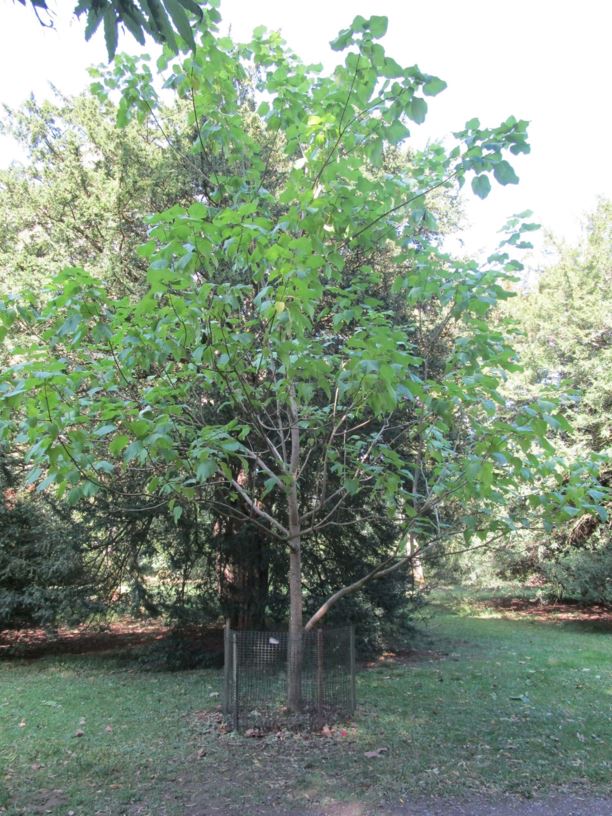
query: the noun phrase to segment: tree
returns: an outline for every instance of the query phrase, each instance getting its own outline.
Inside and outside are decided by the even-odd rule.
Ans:
[[[141,45],[145,45],[145,35],[149,35],[157,42],[166,45],[177,53],[183,43],[195,49],[195,41],[189,14],[201,22],[204,17],[201,0],[185,0],[78,0],[74,8],[74,14],[78,17],[85,15],[86,21],[85,37],[88,41],[103,22],[105,38],[109,61],[113,59],[116,52],[120,27],[126,29]],[[17,0],[24,6],[29,2],[41,24],[48,27],[53,27],[53,12],[45,0]],[[209,14],[214,22],[220,18],[215,10],[216,3],[211,0]]]
[[[16,110],[6,109],[0,128],[19,142],[27,156],[27,163],[0,170],[0,290],[6,293],[24,288],[36,291],[48,285],[59,269],[68,266],[85,266],[118,297],[129,294],[135,297],[146,291],[146,261],[138,256],[136,250],[147,238],[147,216],[177,203],[188,203],[201,192],[192,163],[177,152],[182,150],[187,134],[178,132],[170,114],[159,113],[163,134],[155,127],[140,127],[135,123],[119,130],[115,125],[116,107],[89,94],[67,99],[56,90],[54,100],[38,103],[33,97]]]
[[[0,290],[6,294],[22,288],[41,293],[62,266],[86,266],[114,297],[140,297],[146,290],[146,261],[138,256],[135,249],[147,238],[147,216],[178,202],[188,203],[200,193],[197,168],[182,148],[190,136],[176,126],[181,120],[176,111],[158,111],[156,126],[115,128],[116,108],[87,93],[68,99],[55,90],[55,99],[39,104],[32,98],[15,110],[6,109],[2,128],[20,142],[29,160],[0,172]],[[66,501],[51,503],[47,491],[34,495],[24,481],[28,471],[23,448],[11,445],[11,489],[19,499],[15,512],[30,520],[30,526],[12,524],[12,556],[0,572],[0,589],[14,598],[12,571],[19,551],[22,564],[37,565],[28,607],[29,619],[50,622],[68,615],[74,621],[78,611],[88,614],[94,601],[98,613],[117,603],[134,611],[143,610],[181,621],[195,617],[194,603],[217,612],[212,587],[184,593],[186,570],[192,582],[201,575],[207,543],[203,534],[189,527],[189,515],[176,527],[165,507],[140,507],[137,515],[103,495],[79,509],[75,538],[65,531],[75,524],[75,515]],[[67,596],[51,605],[49,592],[42,592],[45,574],[51,583],[73,542],[78,541],[79,556],[95,578],[95,591],[90,599],[91,585],[82,588],[82,598],[77,605],[72,589],[56,579],[54,593]],[[142,475],[133,469],[121,475],[124,492],[135,487]],[[166,578],[153,584],[146,578],[153,566]],[[6,605],[7,617],[12,607],[16,622],[27,620],[15,605]],[[5,352],[0,348],[0,361],[7,363]],[[64,538],[69,542],[68,549],[59,546]]]
[[[559,445],[569,460],[578,459],[590,450],[599,458],[601,485],[590,486],[590,500],[600,508],[597,512],[575,513],[572,519],[551,533],[545,543],[528,538],[528,558],[512,564],[514,568],[522,564],[544,576],[550,588],[565,597],[597,602],[610,601],[610,562],[612,558],[609,511],[605,504],[612,478],[609,461],[612,450],[612,427],[609,419],[612,406],[612,244],[612,203],[602,199],[588,220],[583,240],[575,247],[559,246],[559,261],[541,273],[533,289],[522,294],[514,311],[521,334],[516,342],[525,364],[524,372],[513,381],[512,397],[516,400],[530,400],[537,392],[566,390],[567,396],[566,414],[572,426],[561,434]]]
[[[240,47],[206,29],[194,54],[171,66],[165,84],[190,103],[195,152],[210,171],[201,200],[167,210],[152,219],[149,240],[140,251],[149,263],[149,291],[137,302],[111,297],[95,277],[75,268],[59,274],[42,307],[27,298],[6,303],[2,312],[4,325],[37,334],[35,347],[11,351],[15,361],[1,385],[5,435],[17,432],[40,470],[33,474],[77,502],[115,488],[124,467],[141,467],[146,481],[131,502],[155,501],[169,505],[177,523],[193,505],[259,528],[270,550],[288,552],[289,622],[288,706],[300,707],[303,629],[315,627],[339,599],[411,562],[406,542],[415,536],[425,553],[453,535],[496,537],[526,522],[525,504],[547,514],[566,512],[563,464],[552,453],[546,430],[561,421],[554,406],[535,403],[510,420],[498,386],[517,361],[503,333],[486,322],[490,309],[510,295],[503,285],[518,267],[503,247],[484,268],[447,256],[421,226],[436,227],[428,194],[471,179],[476,194],[487,195],[490,175],[503,184],[518,181],[505,155],[527,152],[526,123],[511,117],[498,128],[483,128],[476,118],[467,123],[450,152],[437,144],[412,154],[410,164],[385,172],[385,156],[425,119],[427,104],[446,84],[416,67],[403,68],[376,42],[387,30],[385,17],[357,18],[332,45],[347,55],[330,77],[302,63],[284,47],[278,35],[256,29],[252,43]],[[401,532],[370,571],[326,598],[303,626],[303,553],[319,547],[329,529],[374,528],[384,516]],[[147,117],[158,101],[150,69],[141,61],[123,57],[101,78],[96,90],[121,89],[121,121]],[[263,184],[273,154],[270,144],[285,157],[274,189]],[[380,250],[384,252],[395,308],[381,297]],[[520,245],[527,226],[515,221],[506,245]],[[433,351],[443,340],[448,350],[444,360],[434,359]],[[556,495],[541,492],[543,478],[558,485]],[[250,81],[258,104],[255,111],[244,89]]]
[[[143,125],[133,122],[121,129],[114,127],[116,107],[87,93],[70,100],[56,91],[54,101],[39,104],[32,98],[17,110],[7,110],[3,128],[19,141],[29,157],[26,165],[15,165],[0,173],[0,270],[6,292],[22,288],[41,292],[61,266],[85,265],[115,298],[125,295],[134,299],[146,291],[146,262],[135,250],[146,238],[147,215],[180,201],[187,203],[205,192],[201,182],[201,164],[188,154],[190,128],[175,108],[156,109]],[[283,621],[286,597],[282,582],[282,560],[270,553],[261,531],[251,524],[204,514],[184,513],[178,526],[167,525],[167,508],[129,510],[129,504],[100,495],[82,508],[81,540],[88,559],[96,563],[98,605],[112,603],[153,614],[163,614],[178,623],[217,617],[220,607],[236,628],[264,628],[266,619]],[[357,578],[375,565],[377,554],[385,553],[385,542],[394,537],[393,527],[385,523],[362,533],[362,547],[355,535],[329,534],[321,545],[324,557],[314,551],[306,561],[304,575],[310,607],[337,585],[339,564],[347,577]],[[385,629],[413,603],[400,592],[381,592],[373,589],[359,603],[350,605],[350,615],[359,622],[360,643],[369,650],[382,645],[381,617],[373,609],[384,608]],[[438,194],[432,206],[442,225],[454,223],[453,206]],[[278,150],[264,184],[274,190],[283,158]],[[142,481],[142,469],[131,468],[122,477],[124,491]],[[389,150],[384,167],[392,171],[410,158]],[[380,284],[380,296],[393,303],[389,280]],[[52,552],[51,543],[39,537],[40,553]],[[375,265],[383,270],[386,253],[381,250]],[[431,225],[415,229],[432,239]],[[149,581],[150,570],[155,570],[156,581]]]
[[[97,588],[94,573],[89,567],[83,542],[84,525],[79,523],[78,514],[70,507],[60,508],[48,497],[35,492],[31,486],[23,486],[18,464],[7,456],[0,455],[0,628],[31,626],[52,626],[60,619],[73,620],[97,610]]]
[[[578,390],[579,398],[570,407],[575,433],[572,442],[597,451],[606,450],[612,443],[612,427],[610,419],[612,404],[612,269],[610,262],[612,251],[612,202],[603,200],[589,217],[584,238],[577,247],[561,247],[559,261],[541,273],[534,289],[520,299],[519,327],[525,332],[522,352],[526,366],[526,386],[531,388],[566,383],[569,389]]]

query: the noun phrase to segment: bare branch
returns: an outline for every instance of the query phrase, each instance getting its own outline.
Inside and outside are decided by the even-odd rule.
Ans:
[[[253,512],[268,522],[272,527],[276,529],[287,539],[289,538],[289,532],[286,527],[279,522],[262,509],[257,504],[248,494],[236,480],[232,479],[230,483],[243,499]]]

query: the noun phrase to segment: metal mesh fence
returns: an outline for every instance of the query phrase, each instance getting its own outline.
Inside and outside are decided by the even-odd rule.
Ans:
[[[226,627],[225,634],[224,692],[223,696],[224,712],[231,719],[236,730],[244,731],[250,729],[265,731],[279,727],[317,727],[353,713],[355,709],[355,651],[353,626],[341,628],[309,631],[302,634],[302,664],[299,706],[293,711],[288,709],[288,667],[289,635],[285,632],[234,631]]]

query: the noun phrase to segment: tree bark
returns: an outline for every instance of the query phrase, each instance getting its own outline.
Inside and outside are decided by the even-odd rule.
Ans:
[[[290,547],[289,564],[289,590],[290,604],[288,654],[288,707],[290,711],[297,712],[301,709],[302,687],[303,638],[303,611],[302,588],[301,549],[299,518],[297,518],[297,524],[293,524],[291,519],[293,509],[297,517],[297,495],[295,489],[292,489],[289,500],[291,537],[289,543]]]
[[[294,390],[290,389],[289,416],[291,425],[290,468],[291,482],[287,497],[288,501],[289,559],[289,592],[290,606],[288,652],[288,707],[290,711],[296,712],[300,711],[302,702],[303,627],[302,569],[301,562],[301,524],[298,494],[298,486],[300,455],[300,441],[298,409]]]
[[[412,577],[413,583],[420,588],[424,587],[425,583],[425,577],[422,562],[419,556],[419,545],[414,535],[409,534],[407,539],[406,554],[411,557]]]

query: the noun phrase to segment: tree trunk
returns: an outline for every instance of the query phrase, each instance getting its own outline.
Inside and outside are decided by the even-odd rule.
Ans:
[[[298,409],[293,386],[290,391],[289,409],[288,413],[291,425],[290,470],[291,482],[287,497],[289,544],[290,555],[289,572],[289,594],[290,606],[288,652],[288,709],[293,712],[300,712],[302,701],[303,628],[302,570],[301,565],[301,525],[298,495],[298,486],[300,455],[300,438]]]
[[[217,536],[217,571],[220,601],[225,616],[229,617],[232,629],[264,629],[269,583],[268,543],[260,531],[248,522],[239,524],[231,519],[224,522],[224,533]]]
[[[423,566],[420,558],[418,554],[419,548],[418,542],[414,536],[410,534],[407,539],[406,554],[411,557],[412,574],[413,584],[421,588],[425,586],[425,578]]]
[[[291,527],[289,566],[289,590],[290,604],[288,654],[288,707],[290,711],[297,712],[301,710],[302,686],[303,639],[303,618],[301,560],[301,545],[298,525],[297,529]]]

